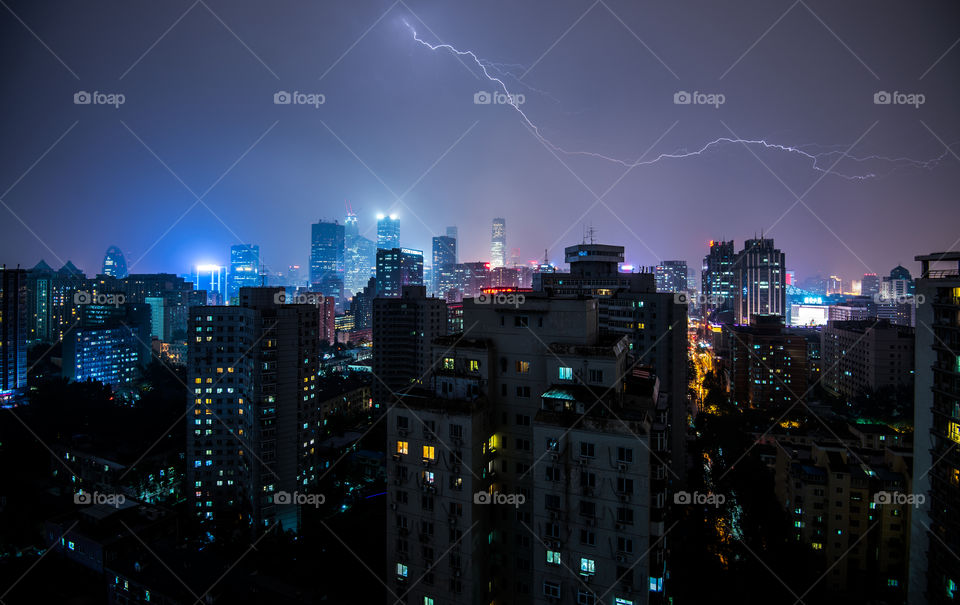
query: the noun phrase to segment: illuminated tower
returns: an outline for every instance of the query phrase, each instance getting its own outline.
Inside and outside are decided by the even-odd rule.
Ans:
[[[240,287],[255,287],[260,285],[259,280],[260,250],[258,245],[240,244],[231,247],[230,256],[230,272],[228,286],[228,296],[232,298],[238,296]]]
[[[120,279],[127,277],[128,273],[126,260],[121,250],[116,246],[110,246],[107,250],[104,257],[102,269],[102,274],[114,277]]]
[[[491,247],[491,267],[494,268],[506,266],[506,249],[505,218],[494,218],[492,224]]]
[[[785,316],[785,296],[786,292],[785,275],[785,255],[775,247],[771,238],[745,240],[744,248],[737,256],[734,262],[734,272],[737,284],[736,293],[737,303],[736,312],[737,324],[749,324],[753,314],[767,314]]]
[[[385,249],[400,248],[400,228],[398,215],[392,214],[388,216],[382,215],[378,215],[377,230],[377,249]]]

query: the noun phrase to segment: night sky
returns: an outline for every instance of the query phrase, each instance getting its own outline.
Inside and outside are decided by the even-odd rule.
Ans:
[[[698,1],[385,1],[53,1],[7,0],[0,13],[3,72],[0,175],[0,262],[32,266],[42,258],[56,268],[69,259],[89,274],[97,273],[106,247],[118,244],[133,272],[185,272],[196,262],[227,263],[230,244],[259,243],[263,261],[273,272],[307,262],[311,221],[342,218],[349,200],[367,237],[375,236],[375,214],[390,211],[401,215],[401,245],[430,250],[430,237],[458,225],[462,261],[489,259],[490,221],[505,216],[508,248],[519,248],[521,262],[542,257],[546,247],[553,262],[592,225],[600,242],[626,245],[628,262],[641,266],[679,257],[698,267],[710,239],[743,240],[763,231],[774,238],[799,278],[818,273],[857,278],[865,271],[887,272],[899,262],[914,271],[913,255],[959,247],[960,135],[960,5],[954,2]],[[815,154],[831,151],[888,159],[841,160],[834,169],[852,178],[822,173],[802,153],[722,142],[693,157],[667,158],[632,168],[594,156],[551,151],[550,146],[628,160],[696,151],[719,137],[762,140]],[[515,107],[474,103],[475,92],[498,90],[469,58],[421,45],[409,27],[424,41],[472,51],[524,101],[521,109],[549,143],[538,140]],[[674,104],[677,91],[723,94],[721,107]],[[124,94],[123,106],[74,104],[77,91]],[[325,95],[322,106],[274,104],[277,91]],[[924,94],[922,106],[873,103],[877,91]],[[827,169],[840,155],[821,156],[817,165]]]

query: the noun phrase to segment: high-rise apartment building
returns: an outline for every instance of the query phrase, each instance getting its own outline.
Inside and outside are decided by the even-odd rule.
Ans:
[[[913,492],[926,497],[914,510],[912,519],[909,582],[909,603],[954,604],[960,596],[960,564],[956,557],[960,550],[960,353],[960,251],[916,256],[922,267],[915,293],[925,299],[917,308],[914,440]],[[949,268],[933,268],[933,263],[953,263]]]
[[[258,245],[241,244],[232,246],[230,250],[230,268],[228,288],[228,298],[233,299],[238,296],[240,287],[256,287],[260,285],[260,250]]]
[[[669,437],[672,454],[671,473],[681,484],[686,472],[684,455],[685,431],[687,412],[687,304],[678,304],[675,295],[656,292],[654,275],[650,273],[625,273],[619,271],[619,265],[623,263],[624,247],[599,244],[580,244],[565,248],[565,257],[570,266],[570,273],[559,272],[535,274],[534,289],[541,289],[553,297],[596,297],[599,301],[599,324],[601,332],[629,336],[629,350],[636,366],[651,368],[660,381],[661,389],[671,397],[670,422],[672,432]]]
[[[601,333],[598,324],[599,301],[585,298],[553,298],[532,293],[520,306],[464,300],[465,333],[433,341],[434,371],[422,389],[410,392],[387,415],[389,497],[387,526],[388,574],[397,594],[409,591],[408,602],[421,603],[660,603],[666,574],[663,505],[666,498],[668,404],[653,378],[634,377],[628,370],[629,337]]]
[[[491,268],[504,267],[507,265],[506,230],[506,223],[504,218],[495,218],[492,223],[491,240]]]
[[[864,394],[871,395],[880,389],[912,386],[914,373],[914,344],[915,332],[913,328],[892,324],[888,321],[874,318],[855,321],[829,321],[822,331],[821,357],[824,370],[822,385],[831,394],[851,399]]]
[[[377,249],[391,249],[400,247],[400,225],[398,216],[394,214],[386,215],[380,214],[377,218]]]
[[[852,448],[842,443],[797,444],[786,440],[776,446],[776,496],[791,522],[793,538],[822,557],[827,570],[821,578],[827,591],[836,597],[844,596],[855,602],[904,602],[907,558],[912,508],[893,499],[911,493],[911,474],[909,450],[897,447]],[[877,435],[892,440],[898,433],[883,426],[887,435]]]
[[[775,315],[786,316],[785,254],[775,248],[773,239],[762,238],[745,240],[744,249],[736,256],[732,269],[735,275],[736,321],[741,324],[749,323],[753,315]]]
[[[431,344],[434,338],[447,334],[447,307],[444,300],[427,296],[423,285],[403,286],[400,297],[378,297],[372,301],[372,336],[374,347],[373,372],[377,377],[373,384],[374,403],[388,407],[395,402],[395,395],[418,385],[426,376],[433,360],[431,356]]]
[[[27,313],[27,279],[26,271],[18,268],[10,269],[0,266],[0,405],[8,405],[27,388],[27,334],[28,330]]]
[[[283,288],[241,288],[239,306],[195,307],[191,309],[188,355],[187,477],[190,488],[190,507],[202,521],[211,523],[212,532],[237,520],[259,534],[276,523],[281,530],[298,532],[300,525],[299,505],[282,495],[308,491],[317,480],[316,439],[322,429],[316,390],[320,356],[317,306],[306,304],[283,304]]]
[[[809,375],[807,342],[802,332],[784,327],[784,317],[776,315],[753,315],[749,325],[723,325],[722,337],[725,341],[724,347],[729,353],[729,361],[724,368],[728,373],[732,403],[736,405],[755,407],[790,405],[807,393]]]
[[[403,286],[418,285],[423,285],[423,251],[404,248],[392,248],[390,249],[378,249],[376,261],[376,280],[378,296],[387,297],[400,297]]]

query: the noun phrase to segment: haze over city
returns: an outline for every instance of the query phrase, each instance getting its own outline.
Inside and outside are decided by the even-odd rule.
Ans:
[[[918,244],[948,250],[959,235],[951,222],[934,218],[952,209],[958,184],[957,158],[945,146],[958,141],[956,56],[951,49],[957,7],[854,3],[837,5],[689,2],[668,6],[640,6],[627,2],[468,3],[453,9],[438,2],[338,4],[279,3],[267,11],[257,2],[140,4],[15,3],[2,23],[6,78],[2,181],[9,228],[0,247],[6,262],[30,267],[42,258],[58,266],[68,259],[92,273],[107,246],[118,245],[142,271],[184,272],[199,262],[226,262],[224,249],[235,243],[260,243],[264,264],[277,269],[307,261],[310,222],[342,218],[348,200],[369,237],[377,212],[398,212],[403,224],[403,245],[425,250],[447,224],[460,226],[462,258],[485,261],[489,219],[506,217],[509,248],[519,248],[521,262],[542,258],[546,247],[553,262],[592,225],[603,240],[624,243],[629,263],[646,267],[666,258],[697,259],[709,239],[745,239],[763,231],[792,253],[791,267],[801,276],[879,272],[909,261]],[[639,166],[624,175],[625,166],[587,156],[550,152],[510,104],[474,104],[477,91],[500,92],[471,59],[418,44],[417,39],[475,53],[524,102],[520,107],[551,144],[629,161],[698,150],[720,137],[762,140],[815,154],[826,151],[927,161],[840,161],[833,170],[865,180],[822,175],[804,155],[738,143],[720,143],[698,156]],[[120,107],[73,104],[76,91],[123,94]],[[277,91],[324,94],[323,105],[274,105]],[[722,106],[673,104],[677,91],[724,95]],[[922,106],[873,104],[878,91],[924,95]],[[903,204],[926,230],[903,229]],[[834,154],[818,162],[825,169],[841,158]]]

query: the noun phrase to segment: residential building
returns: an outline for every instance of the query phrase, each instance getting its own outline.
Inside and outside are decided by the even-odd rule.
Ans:
[[[236,520],[257,534],[277,523],[281,531],[300,531],[300,507],[283,494],[310,491],[319,477],[315,451],[317,436],[322,427],[316,389],[320,352],[320,344],[317,306],[308,304],[282,304],[282,288],[241,288],[239,306],[192,307],[191,312],[187,372],[189,386],[186,452],[190,507],[212,532],[228,531]]]
[[[372,311],[372,332],[374,349],[373,372],[378,379],[373,383],[373,396],[376,404],[386,406],[393,404],[397,394],[416,386],[426,377],[433,361],[430,348],[433,339],[447,333],[447,307],[444,300],[427,296],[425,287],[421,285],[403,286],[400,297],[379,297],[373,300]]]
[[[511,603],[600,602],[608,596],[619,603],[662,602],[666,571],[662,505],[666,497],[668,403],[655,378],[634,377],[628,370],[629,337],[600,333],[598,299],[554,298],[531,292],[521,307],[466,299],[463,304],[467,334],[436,339],[433,345],[434,369],[422,387],[406,394],[387,412],[389,497],[387,526],[388,572],[395,591],[416,603]]]
[[[864,394],[871,395],[884,388],[912,387],[914,368],[914,329],[892,324],[887,320],[867,319],[856,321],[830,321],[822,331],[821,357],[824,370],[822,385],[831,395],[851,399]]]
[[[19,268],[10,269],[0,266],[0,405],[12,405],[16,398],[24,393],[27,386],[27,337],[28,333],[27,280],[27,272]]]
[[[917,307],[914,439],[913,493],[926,496],[913,512],[912,536],[910,558],[909,598],[911,603],[929,603],[933,605],[955,603],[960,596],[960,566],[955,556],[960,550],[960,354],[960,251],[920,255],[914,259],[921,263],[921,272],[916,284],[916,295],[924,297],[925,303]],[[945,268],[937,268],[943,263],[953,264]]]

